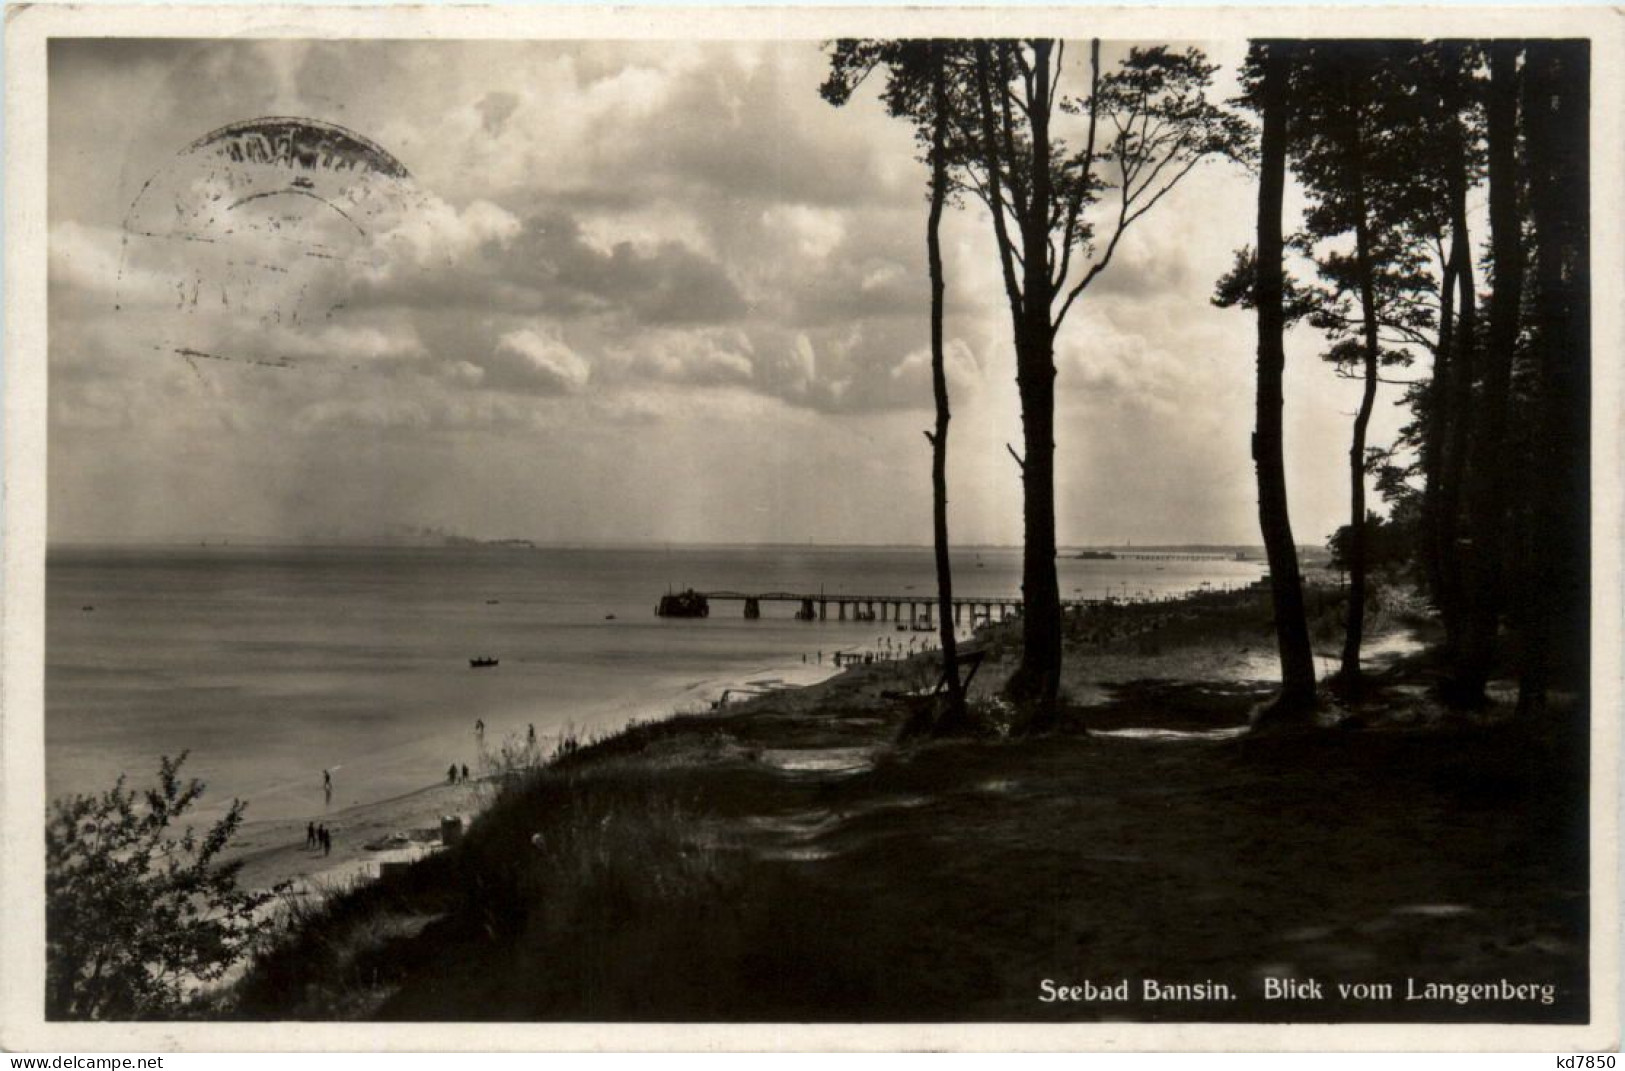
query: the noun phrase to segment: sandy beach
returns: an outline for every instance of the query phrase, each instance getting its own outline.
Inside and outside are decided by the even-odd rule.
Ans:
[[[437,843],[441,816],[456,815],[468,822],[481,806],[482,781],[472,780],[464,783],[433,785],[409,794],[335,810],[322,820],[334,837],[331,854],[305,847],[306,823],[298,819],[249,821],[221,858],[243,863],[239,884],[247,888],[266,889],[288,881],[297,889],[315,891],[347,883],[357,877],[377,877],[380,862],[406,860],[424,854],[424,849]],[[398,833],[414,839],[415,846],[371,851],[365,846]]]
[[[462,819],[465,829],[493,795],[490,775],[472,770],[470,779],[456,784],[434,783],[408,793],[314,813],[308,818],[249,819],[223,856],[223,862],[241,861],[240,884],[249,889],[269,889],[286,881],[299,893],[318,893],[379,875],[381,863],[414,860],[440,847],[440,820],[451,815]],[[709,711],[719,702],[732,712],[760,698],[806,692],[800,702],[814,702],[818,684],[838,674],[831,649],[822,661],[794,667],[771,667],[740,677],[704,679],[664,693],[668,715]],[[334,838],[330,854],[306,846],[306,821],[325,824]],[[558,733],[539,736],[541,753],[549,753],[558,741]],[[411,842],[400,846],[380,846],[388,838]]]
[[[358,803],[313,816],[310,820],[325,824],[334,836],[331,854],[305,847],[305,819],[250,820],[225,854],[226,861],[242,861],[241,884],[263,890],[288,881],[300,893],[319,893],[380,874],[380,864],[418,858],[440,848],[440,820],[451,815],[462,819],[465,829],[495,795],[490,779],[476,771],[469,781],[456,784],[438,783],[385,799]],[[746,716],[767,705],[778,711],[813,711],[828,700],[831,691],[843,692],[862,682],[875,687],[904,685],[911,672],[904,661],[834,668],[834,648],[823,652],[824,661],[725,680],[717,678],[696,681],[664,694],[674,715],[723,712]],[[1068,677],[1069,691],[1077,701],[1100,702],[1106,698],[1112,682],[1144,677],[1197,679],[1254,684],[1278,679],[1278,664],[1269,644],[1182,648],[1161,653],[1098,653],[1081,673],[1075,667]],[[1393,632],[1373,640],[1369,652],[1373,665],[1383,667],[1416,650],[1419,642],[1407,632]],[[996,668],[977,683],[975,695],[992,696],[1001,672]],[[542,739],[542,751],[550,751],[558,740],[553,734]],[[383,848],[379,843],[391,837],[411,843]],[[855,644],[838,649],[844,654],[859,651]]]

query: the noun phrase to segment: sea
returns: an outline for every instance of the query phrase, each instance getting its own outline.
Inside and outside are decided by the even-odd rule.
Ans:
[[[448,766],[467,764],[476,776],[491,753],[535,734],[544,753],[568,734],[587,740],[640,719],[708,710],[723,694],[809,684],[833,673],[835,652],[894,650],[932,637],[898,633],[891,622],[838,621],[832,602],[826,620],[796,621],[794,603],[763,602],[760,619],[746,620],[741,602],[716,602],[704,619],[659,618],[654,611],[662,594],[686,589],[934,597],[934,559],[929,548],[789,546],[540,548],[521,545],[434,547],[54,546],[47,555],[45,778],[50,796],[103,791],[125,774],[134,788],[153,783],[160,756],[189,753],[183,771],[208,785],[196,818],[215,817],[239,797],[253,820],[304,818],[401,795],[445,779]],[[1264,572],[1260,561],[1091,560],[1063,556],[1057,565],[1064,599],[1144,599],[1252,583]],[[956,596],[1014,599],[1019,593],[1020,550],[984,548],[954,554]],[[497,659],[490,668],[471,668],[473,658]]]

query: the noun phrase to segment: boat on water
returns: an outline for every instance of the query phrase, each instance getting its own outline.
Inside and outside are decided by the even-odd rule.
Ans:
[[[496,667],[499,663],[499,659],[492,657],[476,657],[469,659],[470,667],[474,669]]]

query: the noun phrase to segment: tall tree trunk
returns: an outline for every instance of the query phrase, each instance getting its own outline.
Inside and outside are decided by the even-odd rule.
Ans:
[[[1363,152],[1359,115],[1352,116],[1352,172],[1356,225],[1356,260],[1362,313],[1363,383],[1362,399],[1355,419],[1349,456],[1350,478],[1350,557],[1346,629],[1339,676],[1340,687],[1351,694],[1358,694],[1361,684],[1361,651],[1367,591],[1368,556],[1365,493],[1365,452],[1368,428],[1377,390],[1380,349],[1375,292],[1371,234],[1366,205]]]
[[[1587,406],[1589,358],[1588,168],[1589,58],[1585,42],[1530,42],[1526,67],[1524,116],[1530,166],[1529,204],[1534,224],[1534,332],[1537,431],[1530,474],[1533,491],[1533,535],[1539,551],[1529,556],[1523,590],[1523,659],[1518,705],[1519,713],[1530,717],[1544,712],[1559,646],[1566,655],[1582,654],[1587,640],[1589,491]]]
[[[1041,732],[1053,726],[1057,713],[1061,664],[1061,613],[1056,563],[1053,419],[1054,391],[1053,341],[1046,330],[1026,324],[1018,351],[1018,389],[1022,404],[1024,453],[1022,472],[1024,490],[1023,657],[1009,684],[1009,695],[1028,711],[1029,730]]]
[[[1436,343],[1433,349],[1431,374],[1424,394],[1420,457],[1423,484],[1420,511],[1423,574],[1427,591],[1437,605],[1442,597],[1448,549],[1442,538],[1441,507],[1444,447],[1454,415],[1450,408],[1449,388],[1455,323],[1455,299],[1459,236],[1452,235],[1443,259],[1440,284],[1437,291],[1440,308]],[[1442,233],[1438,238],[1441,250],[1446,249]]]
[[[1043,731],[1053,726],[1057,716],[1061,663],[1061,610],[1056,565],[1054,486],[1054,328],[1050,319],[1054,294],[1048,250],[1052,199],[1050,168],[1050,63],[1053,41],[1040,40],[1033,42],[1033,91],[1027,106],[1031,138],[1030,188],[1021,218],[1023,257],[1023,302],[1016,340],[1018,389],[1022,411],[1024,453],[1021,466],[1024,490],[1023,657],[1007,688],[1009,696],[1026,710],[1029,731]]]
[[[1519,44],[1514,41],[1494,41],[1489,48],[1491,77],[1487,113],[1489,198],[1494,284],[1486,344],[1481,428],[1471,451],[1471,546],[1464,643],[1452,685],[1452,700],[1462,706],[1480,706],[1486,702],[1485,687],[1495,662],[1502,596],[1504,535],[1508,491],[1506,446],[1512,365],[1518,337],[1524,270],[1518,191],[1517,145]]]
[[[949,112],[943,45],[936,42],[931,46],[933,109],[932,173],[927,234],[927,246],[931,293],[930,327],[933,387],[936,415],[934,432],[928,435],[933,451],[933,529],[938,592],[939,627],[943,672],[947,688],[946,707],[938,714],[937,729],[942,732],[956,731],[966,720],[965,694],[958,671],[947,511],[947,435],[951,417],[945,369],[944,336],[945,283],[940,243],[940,225],[947,193],[948,178],[946,160]]]
[[[1459,538],[1474,419],[1473,393],[1478,353],[1478,304],[1467,211],[1466,159],[1464,155],[1452,159],[1450,182],[1452,251],[1457,260],[1455,273],[1458,289],[1457,313],[1447,391],[1451,419],[1446,431],[1441,466],[1438,524],[1441,553],[1441,587],[1435,598],[1446,635],[1446,646],[1453,660],[1463,641],[1466,580]]]
[[[1470,418],[1471,366],[1475,305],[1472,280],[1472,254],[1466,211],[1468,135],[1463,116],[1466,104],[1458,71],[1461,45],[1439,44],[1445,68],[1435,104],[1438,123],[1444,132],[1445,231],[1449,240],[1439,291],[1440,318],[1432,377],[1428,391],[1421,460],[1425,479],[1422,507],[1424,558],[1429,593],[1450,637],[1456,634],[1460,586],[1455,540],[1460,500],[1460,482],[1466,469],[1457,462],[1465,450],[1466,432]]]
[[[1267,44],[1262,87],[1262,127],[1255,286],[1255,306],[1258,329],[1257,358],[1256,426],[1252,445],[1257,477],[1259,520],[1270,570],[1271,595],[1282,674],[1282,692],[1265,712],[1266,720],[1298,720],[1314,705],[1316,684],[1297,553],[1290,523],[1284,467],[1283,417],[1284,339],[1285,324],[1282,219],[1286,148],[1286,96],[1290,57],[1287,44],[1274,42]]]

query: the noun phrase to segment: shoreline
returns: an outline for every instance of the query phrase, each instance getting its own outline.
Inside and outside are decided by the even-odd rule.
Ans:
[[[441,817],[462,817],[465,831],[495,795],[490,773],[481,769],[465,783],[435,782],[378,799],[358,801],[322,815],[249,820],[223,856],[223,861],[242,861],[241,885],[264,890],[286,880],[307,894],[362,878],[378,878],[381,863],[414,860],[437,849]],[[903,656],[834,665],[834,657],[875,651],[871,643],[849,642],[822,650],[824,662],[790,663],[775,661],[743,673],[701,678],[626,700],[627,716],[613,729],[583,731],[567,723],[554,732],[539,733],[538,765],[546,765],[560,741],[574,737],[582,749],[621,737],[641,726],[695,716],[748,716],[768,703],[789,699],[794,709],[814,709],[845,688],[844,681],[898,685],[935,672],[934,662],[918,663],[923,651],[909,653],[900,645],[892,651]],[[1098,699],[1101,679],[1161,672],[1235,680],[1278,681],[1274,649],[1227,651],[1220,668],[1208,643],[1162,655],[1118,651],[1074,652],[1067,665],[1075,699],[1087,704]],[[1144,612],[1153,606],[1170,612],[1199,611],[1203,600],[1221,593],[1196,590],[1159,600],[1127,600],[1105,604],[1106,611]],[[995,650],[1007,643],[1016,618],[961,636],[961,644],[976,643]],[[306,821],[324,823],[334,835],[333,853],[326,856],[303,847]],[[398,833],[427,844],[403,849],[368,850],[365,845]],[[977,679],[972,694],[987,697],[996,692],[996,670]],[[1371,654],[1397,655],[1392,638],[1372,636]]]
[[[357,879],[377,879],[383,863],[411,861],[438,850],[440,821],[444,817],[461,817],[465,831],[495,793],[492,774],[482,770],[462,783],[435,782],[378,799],[358,801],[317,815],[247,820],[221,856],[222,863],[242,863],[238,884],[247,889],[268,890],[283,882],[291,882],[296,895],[321,894]],[[789,693],[813,693],[849,671],[827,661],[823,664],[765,665],[745,674],[695,680],[674,691],[662,687],[657,696],[628,700],[638,709],[614,728],[580,736],[581,745],[613,738],[645,723],[702,714],[746,712],[756,702]],[[552,732],[538,734],[538,765],[545,765],[557,745],[577,732],[568,723]],[[305,823],[325,825],[334,836],[332,852],[327,855],[305,846]],[[365,846],[399,833],[414,842],[411,847],[372,850]],[[725,696],[736,697],[719,708],[714,701]],[[698,709],[683,702],[698,699]]]
[[[478,810],[477,795],[484,778],[456,784],[431,785],[390,798],[354,805],[335,811],[321,821],[333,835],[333,851],[327,855],[305,847],[305,819],[269,819],[247,822],[222,855],[221,861],[242,863],[238,884],[245,889],[268,890],[283,882],[292,882],[296,891],[306,893],[346,882],[355,876],[378,877],[379,863],[409,860],[428,853],[420,849],[368,850],[365,845],[397,833],[409,835],[433,829],[437,841],[441,815],[462,815],[466,823]]]

